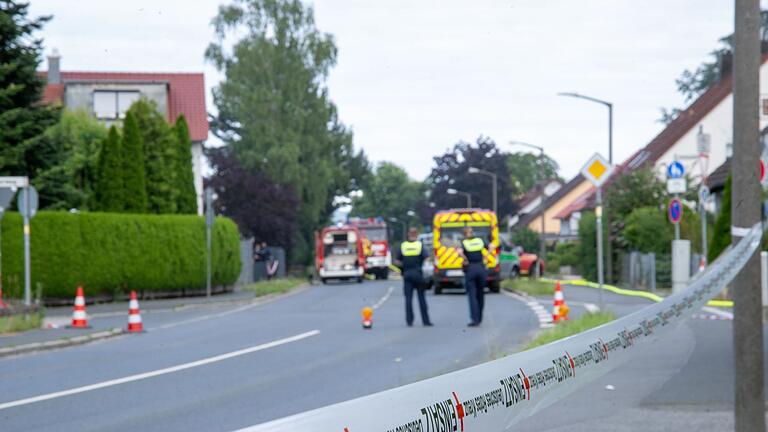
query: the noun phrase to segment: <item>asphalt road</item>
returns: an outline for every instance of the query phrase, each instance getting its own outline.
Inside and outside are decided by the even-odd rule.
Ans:
[[[0,429],[4,431],[77,431],[118,430],[165,431],[232,430],[464,368],[507,353],[534,335],[540,323],[524,303],[504,295],[488,295],[483,327],[467,329],[468,314],[466,298],[462,295],[428,296],[434,327],[405,327],[401,289],[398,281],[320,286],[271,303],[255,306],[223,306],[182,311],[178,314],[167,313],[147,314],[144,319],[148,332],[60,350],[0,359]],[[360,329],[360,308],[380,303],[374,314],[374,330],[367,331]],[[124,321],[125,316],[106,316],[98,319]]]

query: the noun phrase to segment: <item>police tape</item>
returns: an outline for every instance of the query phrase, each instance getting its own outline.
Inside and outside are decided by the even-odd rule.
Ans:
[[[476,366],[404,386],[251,427],[241,430],[256,432],[334,432],[435,432],[439,431],[492,432],[508,430],[517,422],[562,399],[585,384],[614,369],[675,325],[692,315],[731,281],[757,249],[762,236],[762,228],[758,223],[737,244],[730,247],[705,271],[696,276],[685,290],[622,318],[565,339]]]

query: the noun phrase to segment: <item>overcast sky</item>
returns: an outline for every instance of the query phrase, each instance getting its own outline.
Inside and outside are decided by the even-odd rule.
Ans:
[[[460,140],[473,141],[480,135],[489,136],[506,149],[510,140],[527,141],[544,147],[560,164],[563,177],[572,177],[596,150],[607,156],[607,111],[602,105],[555,96],[558,91],[575,91],[614,102],[614,156],[619,163],[661,131],[659,108],[685,105],[673,82],[685,68],[695,68],[733,27],[733,1],[715,0],[482,0],[382,0],[378,1],[318,0],[314,4],[318,28],[335,36],[340,54],[329,81],[330,95],[338,106],[342,120],[354,130],[356,146],[364,148],[373,161],[389,160],[405,167],[413,178],[424,179],[432,165],[432,158]],[[213,34],[210,22],[221,0],[77,0],[32,0],[32,13],[55,16],[42,32],[47,54],[54,47],[62,53],[62,70],[145,71],[204,71],[209,89],[222,78],[202,56]],[[210,92],[207,99],[209,111],[213,109]]]

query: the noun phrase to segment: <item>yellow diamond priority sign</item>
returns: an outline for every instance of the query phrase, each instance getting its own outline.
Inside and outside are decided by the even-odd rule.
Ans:
[[[599,153],[595,153],[581,169],[581,174],[590,181],[597,187],[599,187],[610,177],[614,167],[610,165],[606,159],[602,157]]]

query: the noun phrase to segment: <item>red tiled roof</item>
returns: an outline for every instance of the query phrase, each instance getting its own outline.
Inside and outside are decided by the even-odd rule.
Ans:
[[[61,102],[64,94],[64,85],[68,81],[117,82],[144,82],[165,83],[169,84],[168,99],[168,122],[174,122],[180,114],[184,114],[189,125],[191,140],[196,141],[205,141],[208,136],[209,127],[205,102],[205,94],[204,75],[200,73],[154,73],[132,72],[65,72],[60,73],[64,84],[50,84],[45,87],[43,98],[43,103]],[[44,77],[46,72],[37,72]]]
[[[554,216],[555,219],[566,219],[574,212],[582,210],[587,207],[590,202],[590,198],[594,192],[596,188],[592,187],[574,200],[572,203],[567,206]]]

